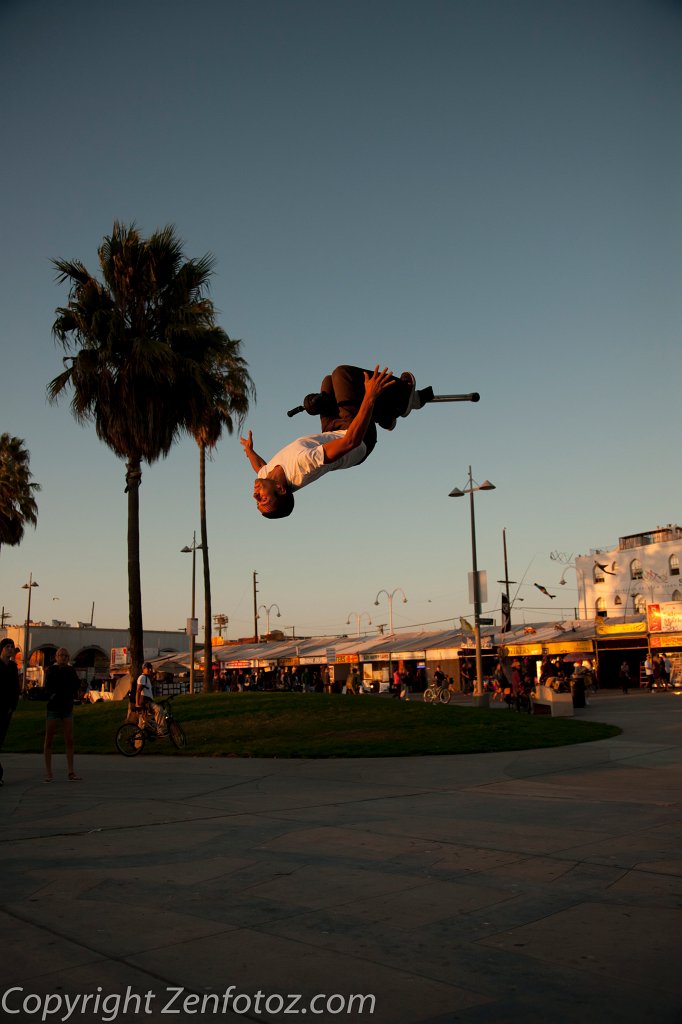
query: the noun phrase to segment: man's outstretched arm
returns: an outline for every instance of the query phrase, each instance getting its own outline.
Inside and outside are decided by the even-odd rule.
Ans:
[[[266,461],[253,450],[252,431],[249,430],[246,438],[240,436],[240,442],[254,471],[257,473],[262,467],[266,465]]]
[[[343,438],[326,443],[323,447],[325,463],[331,463],[343,457],[356,448],[362,443],[372,418],[373,409],[376,401],[381,394],[395,382],[390,371],[387,367],[381,372],[377,364],[371,376],[365,371],[365,393],[358,412],[350,424]]]

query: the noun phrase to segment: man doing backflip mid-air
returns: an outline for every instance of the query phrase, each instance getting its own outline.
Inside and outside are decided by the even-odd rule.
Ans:
[[[267,462],[254,451],[251,431],[239,440],[257,476],[254,485],[253,496],[261,515],[273,519],[288,517],[294,509],[294,492],[318,479],[327,472],[359,465],[369,456],[377,442],[377,424],[386,430],[393,430],[399,417],[405,417],[433,398],[432,388],[417,390],[414,375],[406,372],[396,379],[387,368],[381,371],[378,365],[371,371],[343,364],[322,380],[320,392],[306,396],[303,407],[310,415],[320,415],[321,433],[300,437],[283,448]]]

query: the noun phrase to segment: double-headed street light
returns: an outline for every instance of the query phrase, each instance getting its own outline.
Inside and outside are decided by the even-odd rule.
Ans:
[[[28,582],[22,585],[22,589],[26,589],[28,593],[27,613],[24,630],[24,640],[22,656],[22,669],[23,673],[22,688],[26,689],[29,654],[29,633],[30,617],[32,589],[40,586],[32,577],[32,573],[30,573]]]
[[[481,605],[480,582],[477,564],[474,500],[474,492],[479,491],[486,491],[495,489],[495,485],[486,479],[482,484],[475,487],[473,482],[471,466],[469,466],[469,473],[468,486],[463,489],[455,487],[447,496],[454,497],[462,497],[469,493],[470,501],[471,535],[472,545],[473,580],[475,645],[476,655],[476,679],[474,695],[474,704],[481,706],[486,706],[488,702],[488,696],[484,693],[482,667],[480,620]]]
[[[353,612],[349,613],[346,624],[349,625],[353,616],[356,621],[356,626],[357,636],[360,637],[360,624],[363,617],[367,615],[368,621],[368,625],[372,624],[371,618],[368,612],[364,611],[360,613]]]
[[[260,617],[260,613],[261,609],[265,612],[266,618],[266,638],[270,633],[270,613],[274,607],[277,609],[277,617],[281,617],[279,606],[275,603],[267,607],[264,605],[259,606],[258,611],[257,617]]]
[[[190,668],[189,691],[192,695],[194,691],[195,663],[195,590],[196,568],[196,550],[202,550],[202,544],[196,545],[196,533],[194,530],[192,547],[186,546],[181,549],[181,553],[192,553],[192,578],[191,601],[191,619],[188,625],[190,637]],[[204,652],[204,659],[205,673],[207,670],[207,663],[206,659],[212,657],[212,652]]]
[[[402,588],[397,587],[389,594],[384,588],[377,593],[374,604],[378,607],[379,603],[378,599],[381,594],[385,594],[387,596],[389,608],[389,631],[390,635],[393,635],[393,615],[392,611],[393,599],[396,593],[401,592],[403,603],[407,603],[407,598]]]

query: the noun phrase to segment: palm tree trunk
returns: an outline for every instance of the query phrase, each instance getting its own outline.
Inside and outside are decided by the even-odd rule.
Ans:
[[[141,459],[130,458],[126,465],[126,490],[128,497],[128,531],[127,535],[128,557],[129,623],[129,634],[131,674],[131,682],[133,686],[141,671],[144,658],[140,562],[139,503],[139,490],[141,479]]]
[[[207,528],[205,476],[206,450],[206,445],[200,442],[200,528],[203,566],[204,588],[204,672],[203,692],[208,693],[213,690],[212,630],[212,619],[210,569],[208,549]]]

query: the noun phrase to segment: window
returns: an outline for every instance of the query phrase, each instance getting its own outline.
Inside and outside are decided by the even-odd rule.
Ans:
[[[634,609],[635,613],[642,613],[646,612],[646,601],[643,595],[639,594],[633,596],[633,601]]]
[[[622,600],[619,594],[615,596],[614,605],[618,606],[622,605]]]
[[[673,592],[671,596],[671,600],[674,602],[678,602],[682,601],[682,593],[678,590],[673,591]]]
[[[630,574],[632,580],[638,580],[643,578],[643,573],[642,566],[641,562],[637,559],[633,559],[630,565]]]
[[[602,597],[597,599],[595,606],[596,615],[600,617],[606,617],[607,613],[606,600]]]
[[[679,564],[679,559],[676,554],[672,554],[669,559],[669,575],[678,575],[678,577],[680,573]]]
[[[603,571],[597,563],[595,562],[593,569],[593,577],[594,583],[603,583],[605,578]]]

